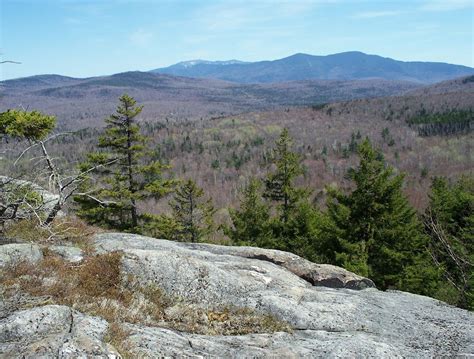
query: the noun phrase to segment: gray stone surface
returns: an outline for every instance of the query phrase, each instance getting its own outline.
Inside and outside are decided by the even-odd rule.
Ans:
[[[32,264],[36,263],[42,259],[43,255],[41,250],[39,246],[35,244],[25,243],[12,243],[8,244],[0,245],[0,269],[19,262],[24,261]]]
[[[121,346],[133,357],[142,358],[182,357],[192,358],[399,358],[466,357],[474,354],[474,313],[449,306],[431,298],[395,291],[382,292],[373,287],[372,282],[337,267],[313,264],[289,253],[246,247],[239,248],[199,244],[185,244],[127,234],[105,233],[95,236],[94,245],[98,252],[123,251],[122,270],[143,284],[155,284],[176,298],[186,299],[183,303],[195,302],[200,307],[230,306],[247,307],[263,313],[269,313],[289,323],[294,329],[290,334],[283,332],[234,336],[208,336],[175,331],[166,328],[145,326],[139,323],[125,324],[123,328],[127,338]],[[46,305],[48,298],[28,298],[21,295],[10,297],[9,302],[3,306],[0,289],[0,358],[118,358],[118,352],[104,341],[108,326],[105,320],[82,314],[66,306]],[[17,310],[26,306],[32,309]]]
[[[96,249],[100,252],[119,250],[124,251],[123,270],[145,284],[154,283],[172,295],[205,305],[233,305],[252,308],[275,316],[290,323],[295,329],[293,333],[282,333],[236,336],[209,336],[180,333],[166,329],[129,325],[130,335],[128,342],[132,352],[139,357],[185,356],[222,357],[397,357],[423,358],[474,354],[474,317],[472,313],[452,307],[430,298],[396,291],[384,292],[371,288],[360,290],[348,289],[372,286],[370,281],[333,266],[314,265],[290,254],[262,249],[179,243],[126,234],[105,233],[97,236],[95,242]]]
[[[71,246],[64,246],[55,245],[47,247],[52,251],[52,252],[58,255],[64,259],[65,260],[74,263],[80,262],[84,259],[83,251],[79,248]]]
[[[109,325],[103,319],[86,316],[65,306],[53,305],[48,305],[15,312],[7,317],[0,320],[0,358],[118,358],[119,356],[115,349],[102,341]]]

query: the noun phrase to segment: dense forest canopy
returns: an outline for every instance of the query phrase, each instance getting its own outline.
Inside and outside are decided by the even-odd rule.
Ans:
[[[88,129],[66,134],[53,133],[55,118],[36,111],[9,110],[0,115],[0,126],[4,147],[10,149],[13,140],[23,150],[6,153],[3,169],[14,180],[29,179],[44,185],[49,182],[60,199],[56,208],[45,218],[41,217],[42,202],[34,196],[34,188],[15,186],[15,182],[2,182],[2,211],[4,224],[12,220],[39,220],[39,226],[50,226],[59,210],[68,210],[92,224],[107,228],[182,241],[210,241],[240,245],[251,245],[289,251],[314,261],[335,264],[372,279],[380,289],[400,289],[435,297],[464,308],[473,308],[473,253],[472,249],[473,211],[472,163],[469,151],[469,131],[462,131],[464,137],[452,138],[451,126],[472,122],[472,109],[428,113],[385,102],[383,112],[386,116],[382,128],[374,128],[372,120],[364,121],[360,111],[367,114],[363,101],[356,102],[347,111],[347,103],[323,105],[307,109],[288,109],[282,112],[258,113],[211,120],[174,123],[140,121],[141,106],[130,96],[122,95],[115,113],[106,118],[104,129]],[[435,164],[445,153],[432,153],[432,147],[409,126],[445,124],[449,130],[429,132],[430,137],[437,136],[444,149],[456,151],[458,157],[451,165],[462,166],[456,178],[441,177],[443,164]],[[424,204],[417,203],[413,188],[425,195]],[[409,163],[415,150],[419,150],[417,164]],[[397,166],[411,170],[406,175]],[[33,172],[39,174],[33,178],[24,175]],[[425,159],[419,157],[425,153],[430,156]],[[354,121],[355,114],[363,120]]]

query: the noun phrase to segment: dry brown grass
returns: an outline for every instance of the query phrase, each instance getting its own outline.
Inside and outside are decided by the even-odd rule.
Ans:
[[[266,315],[258,313],[248,308],[242,308],[230,306],[226,307],[217,307],[213,309],[207,309],[185,304],[175,306],[169,309],[166,313],[167,325],[174,329],[197,334],[216,335],[242,335],[254,333],[263,333],[284,331],[291,332],[292,328],[286,323],[281,321],[270,315]]]
[[[122,323],[127,323],[165,327],[181,331],[210,335],[233,335],[282,331],[291,331],[290,326],[268,315],[258,313],[250,309],[229,307],[204,308],[167,295],[156,285],[142,286],[132,276],[124,276],[121,270],[122,252],[115,252],[88,256],[81,264],[73,264],[66,261],[46,248],[44,252],[44,258],[39,264],[33,265],[22,262],[16,263],[6,270],[0,272],[0,284],[5,290],[6,295],[12,297],[19,292],[31,297],[40,298],[50,304],[59,304],[66,305],[88,314],[106,319],[111,325],[110,331],[114,333],[109,335],[112,344],[120,348],[125,339],[121,340],[117,334]],[[128,336],[123,332],[123,337]]]
[[[104,341],[112,345],[115,349],[119,351],[120,354],[123,359],[130,359],[135,357],[131,352],[127,340],[131,331],[125,330],[123,323],[115,322],[110,323],[106,334],[104,338]]]
[[[35,265],[24,262],[15,263],[8,268],[0,272],[0,283],[7,287],[17,283],[23,292],[34,296],[45,295],[52,297],[58,304],[67,304],[74,296],[82,296],[91,298],[104,297],[116,298],[121,277],[120,270],[120,264],[121,252],[116,252],[88,257],[81,265],[74,265],[65,261],[61,257],[54,254],[46,248],[43,252],[44,258],[40,263]]]
[[[29,220],[22,220],[10,223],[5,229],[4,234],[5,238],[12,240],[18,240],[30,242],[34,242],[43,241],[49,237],[49,233],[46,228],[41,228],[37,220],[33,219]]]
[[[20,241],[33,242],[41,244],[72,244],[82,249],[87,254],[92,254],[93,250],[91,243],[92,236],[105,230],[90,225],[75,216],[60,217],[55,219],[52,224],[47,227],[42,227],[36,219],[21,220],[16,222],[9,223],[5,229],[3,234],[7,239],[15,241],[16,240]]]

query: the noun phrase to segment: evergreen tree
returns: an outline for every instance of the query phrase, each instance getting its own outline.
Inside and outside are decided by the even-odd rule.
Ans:
[[[169,214],[154,214],[146,213],[144,215],[143,234],[156,238],[172,240],[180,240],[180,235],[184,228]]]
[[[0,138],[7,138],[26,139],[34,143],[43,139],[52,132],[56,124],[56,118],[53,116],[49,116],[36,111],[26,111],[10,109],[10,110],[0,113]]]
[[[176,236],[176,240],[187,242],[198,242],[205,236],[211,233],[213,226],[213,216],[215,212],[210,199],[204,200],[204,194],[203,189],[199,188],[193,180],[189,179],[180,185],[176,191],[173,198],[169,203],[172,210],[172,217],[179,227]]]
[[[442,271],[443,280],[436,296],[440,299],[463,308],[474,309],[474,177],[461,177],[457,182],[451,184],[444,178],[435,178],[432,183],[430,199],[430,203],[423,217],[426,231],[430,238],[430,252],[435,263]]]
[[[285,223],[288,222],[292,209],[294,209],[297,202],[307,194],[304,190],[295,187],[294,182],[296,178],[304,173],[300,158],[297,153],[291,151],[293,141],[289,134],[288,130],[284,129],[276,142],[276,146],[273,152],[272,162],[275,166],[276,170],[268,175],[265,181],[265,186],[264,197],[269,199],[279,204],[280,216],[281,221]]]
[[[312,261],[321,262],[321,257],[319,251],[319,243],[321,235],[320,226],[321,217],[320,213],[309,201],[307,197],[298,201],[291,211],[287,222],[283,222],[278,218],[271,218],[270,225],[274,239],[276,239],[275,244],[270,248],[275,248],[293,253]]]
[[[10,175],[0,178],[0,233],[4,228],[6,221],[28,218],[36,218],[39,212],[41,214],[44,202],[42,197],[29,182],[17,181],[22,176],[15,174],[17,179],[10,177]],[[45,115],[37,111],[24,111],[11,109],[7,111],[0,113],[0,140],[28,140],[30,149],[40,144],[43,139],[54,129],[56,122],[56,117]],[[42,218],[40,222],[44,222]]]
[[[136,101],[126,94],[120,97],[116,113],[105,120],[106,124],[105,133],[100,137],[98,146],[102,151],[95,153],[89,154],[87,163],[82,164],[82,168],[90,168],[99,164],[109,164],[95,171],[89,181],[83,185],[83,193],[74,197],[79,206],[78,215],[93,223],[105,225],[122,230],[135,232],[139,231],[138,225],[143,218],[143,214],[139,212],[139,202],[151,198],[159,199],[171,191],[174,181],[163,179],[162,172],[170,167],[156,161],[144,161],[151,156],[145,148],[146,138],[140,134],[140,128],[135,118],[142,112],[142,106],[136,106]]]
[[[355,188],[350,194],[345,194],[335,189],[329,189],[327,220],[323,223],[327,238],[321,249],[329,261],[364,276],[369,276],[381,289],[398,288],[424,294],[431,294],[436,283],[436,271],[430,263],[427,247],[427,237],[423,235],[421,223],[417,218],[415,210],[411,207],[402,192],[403,175],[395,175],[392,167],[386,166],[381,154],[372,148],[370,141],[366,139],[359,147],[358,152],[360,159],[359,166],[349,172],[349,178],[355,183]]]
[[[253,245],[259,247],[270,247],[274,246],[272,238],[271,230],[269,226],[270,214],[270,208],[263,200],[261,190],[262,184],[260,180],[255,179],[251,179],[248,185],[241,191],[240,205],[240,209],[230,209],[230,216],[233,224],[233,228],[226,228],[225,233],[232,239],[234,243],[241,245]]]

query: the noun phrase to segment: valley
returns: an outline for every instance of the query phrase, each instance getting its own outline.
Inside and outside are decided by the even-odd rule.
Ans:
[[[346,186],[345,174],[356,162],[355,146],[367,136],[384,154],[387,162],[406,174],[406,191],[412,204],[420,210],[426,207],[428,190],[432,176],[446,176],[456,178],[463,174],[472,173],[472,152],[473,135],[470,131],[448,136],[420,136],[417,129],[406,122],[422,113],[444,113],[454,110],[472,110],[474,102],[474,83],[471,76],[423,87],[405,83],[382,81],[317,81],[293,82],[274,85],[238,85],[221,81],[192,79],[143,73],[127,73],[107,77],[82,80],[49,76],[3,82],[5,90],[1,105],[6,107],[23,100],[23,107],[38,109],[58,116],[58,131],[73,130],[72,134],[52,142],[55,153],[64,158],[65,165],[78,164],[97,142],[106,116],[113,112],[118,96],[125,91],[135,96],[145,108],[139,119],[145,135],[152,139],[148,146],[156,158],[171,164],[173,176],[180,178],[193,178],[212,199],[216,207],[222,209],[221,221],[227,217],[226,208],[237,204],[240,190],[252,176],[261,177],[269,170],[269,158],[274,142],[283,128],[287,128],[295,141],[295,149],[302,159],[306,170],[305,175],[298,179],[299,184],[311,189],[315,198],[323,199],[327,184]],[[146,205],[149,209],[159,212],[162,204],[151,203]],[[347,100],[359,96],[364,98]]]

